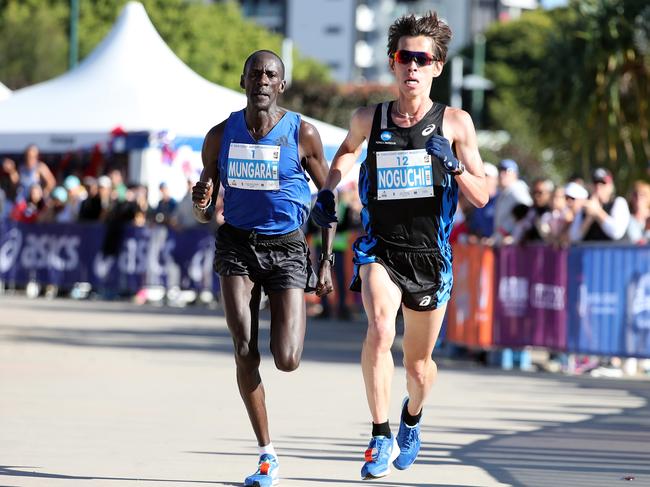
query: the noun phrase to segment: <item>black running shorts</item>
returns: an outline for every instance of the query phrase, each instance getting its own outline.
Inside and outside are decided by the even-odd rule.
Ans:
[[[301,229],[283,235],[265,235],[252,231],[239,229],[226,223],[217,229],[214,269],[221,276],[249,276],[252,281],[262,285],[267,294],[281,290],[299,288],[311,293],[315,290],[317,278],[312,269],[308,247]]]
[[[417,311],[427,311],[435,309],[443,305],[449,300],[453,279],[451,267],[443,257],[438,249],[406,250],[391,247],[377,243],[370,253],[364,253],[364,259],[358,259],[360,253],[358,247],[358,240],[355,244],[355,271],[350,290],[361,292],[360,266],[365,264],[374,263],[381,264],[387,271],[391,279],[400,289],[402,293],[402,302],[407,308]]]

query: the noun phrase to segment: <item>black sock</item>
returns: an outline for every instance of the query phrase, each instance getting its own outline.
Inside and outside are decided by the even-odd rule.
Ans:
[[[411,426],[416,426],[419,422],[421,418],[422,412],[422,408],[417,415],[413,416],[408,412],[408,400],[404,406],[402,413],[402,419],[406,425]]]
[[[389,421],[387,421],[384,423],[377,424],[373,422],[372,425],[372,436],[380,436],[391,437],[391,431],[389,425]]]

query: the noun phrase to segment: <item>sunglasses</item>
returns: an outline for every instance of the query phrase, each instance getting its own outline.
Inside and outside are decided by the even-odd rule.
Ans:
[[[432,54],[426,52],[403,50],[399,50],[392,54],[392,58],[397,62],[404,65],[408,65],[414,60],[418,66],[425,66],[432,65],[435,60]]]

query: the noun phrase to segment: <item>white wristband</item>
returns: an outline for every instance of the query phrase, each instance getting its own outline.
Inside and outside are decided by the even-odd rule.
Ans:
[[[194,208],[195,208],[202,211],[206,210],[212,203],[212,197],[208,202],[206,206],[202,207],[195,203],[193,204]]]

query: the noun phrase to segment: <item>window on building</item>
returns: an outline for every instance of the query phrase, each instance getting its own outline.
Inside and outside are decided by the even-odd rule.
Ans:
[[[325,34],[329,35],[333,35],[340,34],[342,30],[341,26],[337,25],[329,25],[331,26],[326,26],[324,29]]]

